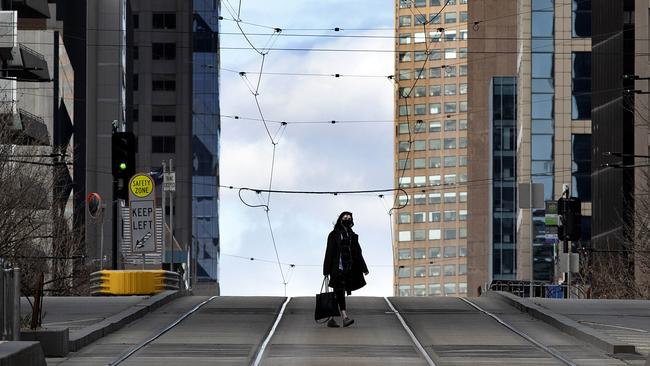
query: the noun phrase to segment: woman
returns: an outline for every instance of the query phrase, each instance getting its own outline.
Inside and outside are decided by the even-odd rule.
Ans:
[[[348,317],[345,298],[345,292],[350,295],[352,291],[362,288],[366,283],[363,275],[368,275],[369,271],[362,255],[362,251],[358,241],[358,235],[352,231],[353,221],[352,213],[347,211],[340,214],[334,227],[328,238],[323,267],[323,276],[329,276],[329,287],[333,288],[341,314],[343,326],[346,327],[354,323],[354,320]],[[339,327],[338,323],[332,318],[327,323],[327,327]]]

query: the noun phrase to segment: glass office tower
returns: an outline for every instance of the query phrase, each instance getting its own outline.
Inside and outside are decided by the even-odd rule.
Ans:
[[[193,39],[192,70],[193,76],[192,93],[192,225],[193,256],[195,261],[198,282],[211,282],[218,283],[219,275],[219,255],[220,251],[218,218],[219,200],[218,192],[219,180],[219,144],[220,134],[218,73],[219,65],[218,20],[220,10],[218,1],[210,0],[193,0],[193,21],[192,25]]]

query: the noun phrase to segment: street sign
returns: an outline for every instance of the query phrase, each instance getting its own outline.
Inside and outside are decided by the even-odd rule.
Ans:
[[[151,253],[156,252],[156,239],[155,235],[156,229],[155,202],[154,183],[152,178],[146,174],[140,173],[133,176],[129,182],[129,199],[130,203],[129,208],[131,236],[131,251],[134,253]]]
[[[166,192],[175,192],[175,172],[165,172],[163,176],[163,190]]]
[[[154,183],[152,178],[148,175],[142,174],[137,174],[132,177],[129,183],[129,188],[130,194],[138,198],[145,198],[149,196],[153,191],[154,187]]]

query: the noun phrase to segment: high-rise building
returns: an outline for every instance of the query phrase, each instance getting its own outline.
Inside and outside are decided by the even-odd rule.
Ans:
[[[468,154],[471,158],[468,165],[468,213],[468,295],[477,297],[479,285],[483,290],[492,280],[505,280],[516,279],[516,172],[516,103],[517,17],[512,15],[517,13],[517,0],[486,0],[479,2],[471,2],[467,5],[471,21],[478,21],[478,25],[471,28],[468,41],[468,80],[469,88],[468,99],[470,103],[468,117],[471,132],[469,136]]]
[[[395,4],[395,83],[395,185],[402,189],[397,194],[396,204],[399,208],[394,211],[394,295],[399,296],[464,296],[467,291],[467,245],[467,187],[468,141],[467,104],[468,83],[467,47],[468,23],[467,0],[397,0]]]
[[[161,169],[162,162],[172,158],[176,179],[176,190],[173,207],[167,199],[165,210],[168,218],[173,212],[173,228],[176,241],[173,252],[168,250],[164,263],[185,262],[189,253],[195,289],[218,293],[219,234],[218,219],[218,162],[220,129],[219,112],[218,77],[219,62],[217,33],[219,12],[218,2],[210,0],[174,1],[131,0],[133,35],[132,51],[133,59],[132,83],[133,87],[132,130],[138,138],[138,171],[156,171]],[[158,196],[161,203],[161,193],[159,188]]]
[[[174,251],[169,250],[162,262],[187,263],[188,253],[194,289],[218,294],[219,235],[218,218],[218,164],[220,128],[218,86],[218,33],[219,1],[207,0],[184,1],[120,0],[106,2],[67,0],[60,2],[60,14],[64,22],[64,38],[69,46],[70,57],[75,73],[75,112],[86,119],[75,127],[75,185],[76,223],[85,229],[88,263],[96,265],[106,257],[105,268],[115,262],[119,268],[128,265],[118,252],[118,258],[112,258],[112,204],[107,204],[105,213],[106,227],[103,231],[103,253],[100,225],[89,218],[83,200],[89,192],[98,192],[109,203],[113,201],[111,168],[111,134],[116,128],[133,132],[138,139],[137,172],[160,172],[163,160],[173,159],[173,168],[176,173],[176,187],[173,208],[168,199],[164,208],[168,218],[173,212],[173,227]],[[162,204],[162,185],[156,188],[158,206]]]
[[[469,173],[470,181],[485,179],[488,183],[482,190],[477,183],[470,188],[470,200],[479,199],[470,209],[470,240],[470,294],[475,294],[475,289],[497,279],[529,280],[555,282],[560,281],[556,258],[563,249],[558,239],[556,227],[548,225],[546,206],[520,210],[516,193],[518,185],[531,182],[543,184],[545,206],[558,200],[567,184],[571,195],[582,200],[582,241],[589,241],[591,234],[591,95],[591,0],[530,0],[514,4],[500,1],[498,6],[475,5],[469,11],[479,30],[470,34],[470,73],[474,67],[479,75],[469,83],[478,104],[472,104],[470,116],[483,121],[482,133],[490,131],[490,141],[483,141],[477,136],[472,138],[472,157],[481,152],[484,162],[474,161]],[[496,70],[480,60],[489,56],[485,49],[488,45],[497,48],[487,50],[499,60],[504,60],[504,68]],[[488,95],[491,103],[483,110],[479,107]],[[481,39],[480,30],[493,31]],[[478,14],[488,8],[492,14]],[[470,125],[478,123],[471,118]],[[510,45],[503,50],[499,46]],[[512,40],[516,40],[515,49]]]

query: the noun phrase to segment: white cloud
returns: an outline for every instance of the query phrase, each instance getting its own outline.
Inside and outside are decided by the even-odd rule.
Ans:
[[[281,262],[296,264],[295,268],[283,265],[288,296],[311,295],[318,291],[322,279],[321,268],[327,235],[339,213],[344,210],[353,211],[365,258],[372,268],[368,286],[357,293],[368,295],[392,295],[392,256],[389,219],[384,205],[376,195],[352,196],[272,194],[269,214]],[[386,188],[392,187],[393,123],[369,123],[365,124],[321,124],[315,125],[289,124],[284,135],[277,145],[273,189],[312,190],[340,190]],[[262,79],[259,98],[265,117],[270,120],[303,121],[326,120],[389,120],[393,118],[392,85],[386,78],[345,78],[265,75]],[[248,208],[239,199],[236,191],[222,189],[220,214],[221,226],[221,286],[223,295],[284,295],[284,288],[277,264],[238,258],[230,255],[276,261],[264,208]],[[222,184],[266,188],[269,183],[272,146],[261,122],[223,118],[222,122],[221,157],[220,175]],[[265,71],[272,72],[383,75],[391,74],[393,69],[392,53],[271,52],[265,59]],[[255,15],[244,20],[257,23],[288,24],[281,20],[292,19],[299,14],[312,20],[310,28],[347,18],[337,18],[337,14],[356,12],[360,5],[347,2],[332,2],[314,14],[313,4],[270,9],[268,3],[259,3],[258,13],[251,12],[251,2],[245,2],[242,14]],[[238,75],[222,71],[221,92],[221,109],[223,114],[258,118],[254,97]],[[311,38],[312,47],[339,49],[392,49],[391,39],[355,38]],[[247,54],[222,51],[221,65],[249,71],[258,69],[260,59]],[[261,196],[248,192],[243,195],[248,202],[258,204],[266,199],[266,195]],[[391,23],[382,27],[392,27],[392,1],[385,10]],[[279,125],[269,123],[270,129],[274,134]],[[391,197],[385,197],[385,205],[392,205]],[[277,43],[289,48],[284,38]],[[256,75],[250,74],[249,79],[254,82]]]

